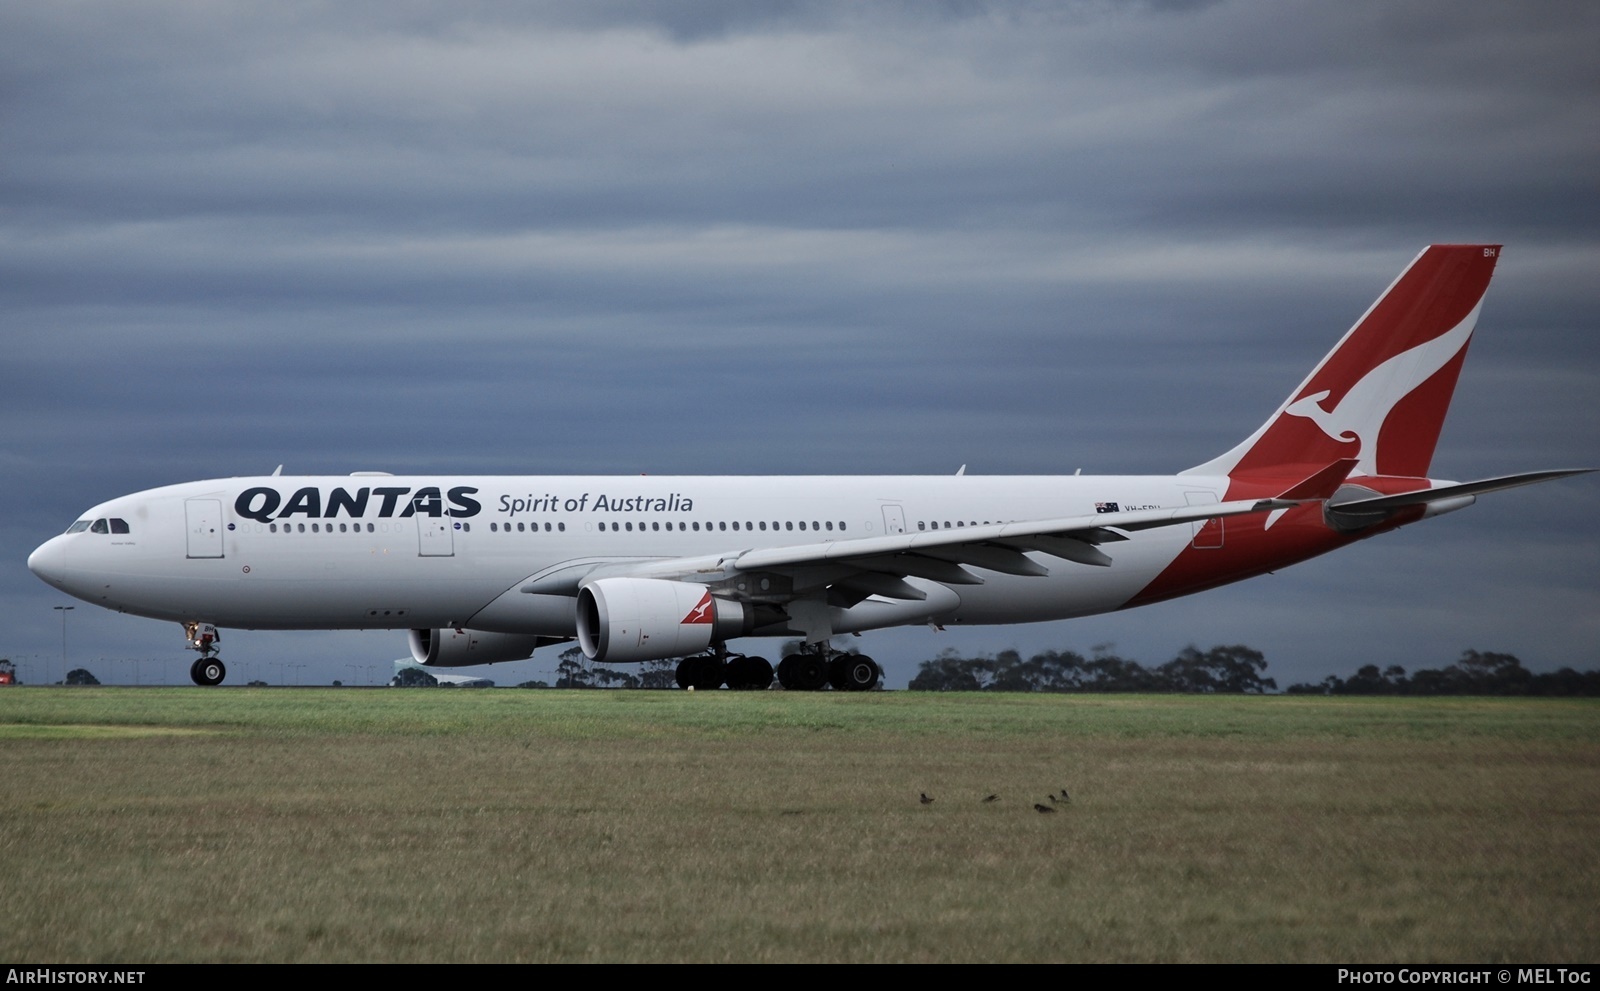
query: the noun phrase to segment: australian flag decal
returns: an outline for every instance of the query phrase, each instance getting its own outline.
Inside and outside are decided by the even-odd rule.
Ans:
[[[1095,502],[1095,509],[1097,514],[1115,513],[1120,511],[1118,502]]]

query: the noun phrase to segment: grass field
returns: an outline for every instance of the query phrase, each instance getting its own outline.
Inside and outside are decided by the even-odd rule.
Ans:
[[[0,690],[0,735],[7,758],[0,808],[0,958],[20,962],[276,961],[1595,961],[1600,948],[1600,703],[1570,700],[746,693],[463,690],[19,688]],[[1049,815],[1032,807],[1065,787],[1072,803]]]

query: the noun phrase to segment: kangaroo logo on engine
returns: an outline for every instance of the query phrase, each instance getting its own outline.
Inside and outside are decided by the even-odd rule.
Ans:
[[[714,621],[713,601],[711,593],[707,589],[697,605],[680,621],[680,625],[687,625],[710,624]]]

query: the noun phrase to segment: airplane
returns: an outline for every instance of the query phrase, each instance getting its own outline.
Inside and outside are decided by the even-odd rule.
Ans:
[[[902,625],[957,626],[1058,620],[1137,607],[1260,575],[1408,524],[1464,508],[1481,494],[1594,470],[1539,470],[1460,483],[1426,476],[1500,245],[1431,245],[1423,250],[1261,426],[1226,453],[1172,476],[1133,476],[939,476],[681,477],[397,476],[367,470],[344,476],[256,476],[192,482],[143,491],[97,505],[31,554],[28,567],[46,583],[109,610],[182,623],[199,686],[223,682],[218,629],[406,629],[413,658],[427,667],[452,667],[525,660],[539,647],[576,640],[589,660],[607,665],[678,659],[676,678],[683,688],[761,688],[869,690],[883,675],[872,657],[833,649],[834,637]],[[778,663],[728,650],[732,640],[797,637],[802,644]]]

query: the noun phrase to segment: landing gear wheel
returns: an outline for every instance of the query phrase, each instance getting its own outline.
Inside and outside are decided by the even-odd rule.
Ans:
[[[192,679],[196,685],[210,687],[220,685],[226,677],[226,668],[218,658],[201,658],[192,664],[190,673]]]
[[[772,665],[764,658],[755,656],[739,658],[729,663],[728,687],[733,688],[762,691],[769,689],[774,677]],[[735,684],[733,676],[735,665],[739,667],[739,682]]]
[[[702,657],[698,675],[695,681],[695,686],[697,690],[705,691],[714,690],[721,687],[725,679],[725,664],[719,657]]]
[[[779,684],[784,690],[799,690],[795,672],[800,655],[791,654],[785,656],[780,660],[776,673]]]
[[[842,654],[828,661],[826,667],[826,676],[828,682],[834,690],[841,691],[847,688],[847,678],[846,665],[851,656]]]
[[[724,665],[719,657],[697,656],[683,659],[679,664],[676,671],[676,679],[681,688],[693,688],[700,691],[713,690],[721,686],[724,679]]]
[[[881,679],[881,670],[872,658],[862,655],[844,655],[843,661],[844,689],[850,691],[869,691],[877,687]]]
[[[808,691],[820,691],[828,682],[828,665],[821,656],[813,654],[795,655],[794,678],[797,690]]]

